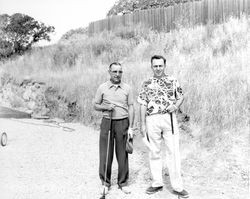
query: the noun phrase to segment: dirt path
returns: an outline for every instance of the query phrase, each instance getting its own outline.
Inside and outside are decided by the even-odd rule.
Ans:
[[[0,131],[6,131],[8,135],[8,143],[6,147],[0,147],[0,199],[94,199],[100,197],[100,182],[98,176],[98,132],[92,129],[79,124],[63,124],[76,130],[69,132],[57,127],[45,126],[49,124],[39,120],[23,119],[19,120],[15,119],[0,119]],[[233,186],[233,181],[223,180],[219,181],[211,176],[204,176],[203,164],[194,157],[189,156],[189,152],[187,150],[184,156],[189,157],[189,161],[184,160],[183,167],[183,178],[187,189],[190,193],[190,198],[195,199],[199,199],[203,198],[210,199],[235,199],[247,197],[246,181],[241,184],[236,184]],[[168,176],[164,174],[165,186],[163,191],[150,196],[145,194],[145,190],[150,184],[150,177],[145,149],[137,138],[135,152],[130,157],[130,179],[129,183],[133,193],[127,196],[117,189],[116,183],[117,169],[116,159],[114,159],[112,178],[112,188],[107,198],[110,199],[126,199],[131,198],[135,199],[164,198],[173,199],[178,197],[171,193]],[[190,151],[193,151],[191,145]],[[234,186],[235,190],[231,190]]]

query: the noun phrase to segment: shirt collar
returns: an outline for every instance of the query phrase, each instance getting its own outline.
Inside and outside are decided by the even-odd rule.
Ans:
[[[114,88],[120,88],[118,87],[123,88],[124,83],[123,85],[122,81],[120,84],[113,84],[110,80],[107,82],[108,88],[116,87]]]
[[[160,78],[157,78],[153,76],[152,79],[155,80],[161,80],[166,79],[170,76],[167,74],[166,74]]]

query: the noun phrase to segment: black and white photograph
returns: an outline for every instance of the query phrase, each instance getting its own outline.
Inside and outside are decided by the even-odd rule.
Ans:
[[[250,0],[0,0],[0,199],[184,199],[250,199]]]

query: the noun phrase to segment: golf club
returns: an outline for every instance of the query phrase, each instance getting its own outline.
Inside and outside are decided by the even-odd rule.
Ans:
[[[173,122],[173,116],[171,111],[170,113],[171,125],[172,135],[174,135],[174,131]]]
[[[110,137],[112,125],[112,110],[110,113],[110,125],[108,135],[107,150],[106,157],[105,172],[104,180],[104,184],[105,186],[107,175],[107,171],[108,159],[109,153]],[[103,193],[101,197],[100,198],[100,199],[104,199],[106,198],[105,187],[103,189]]]

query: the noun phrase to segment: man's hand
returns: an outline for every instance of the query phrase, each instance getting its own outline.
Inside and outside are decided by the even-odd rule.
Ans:
[[[107,104],[106,110],[109,111],[113,111],[115,107],[115,105],[113,104],[109,104],[108,106]]]
[[[141,127],[141,133],[143,137],[145,137],[147,133],[147,129],[146,124],[142,124]]]
[[[128,136],[128,140],[130,138],[133,138],[133,130],[130,126],[127,132]]]
[[[170,104],[167,108],[167,111],[170,113],[174,112],[178,109],[174,104]]]

